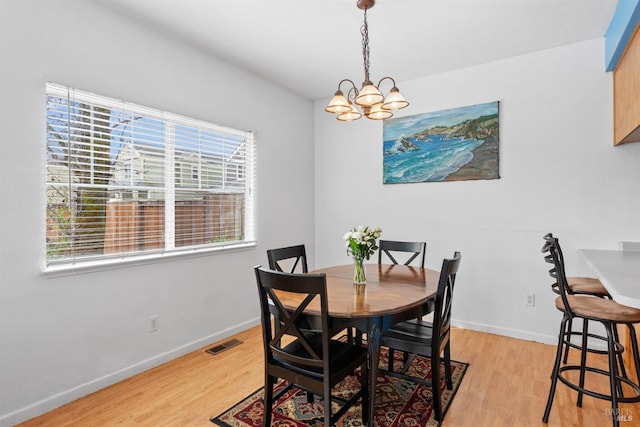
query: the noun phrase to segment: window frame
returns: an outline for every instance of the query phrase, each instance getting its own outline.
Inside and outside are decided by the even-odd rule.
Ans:
[[[241,223],[242,238],[235,240],[224,240],[191,245],[177,246],[175,240],[176,216],[176,193],[186,191],[177,185],[178,175],[175,167],[178,157],[175,147],[175,142],[163,139],[164,153],[162,157],[165,177],[165,184],[161,189],[164,200],[164,238],[162,248],[150,251],[137,249],[128,252],[92,255],[76,254],[60,259],[56,259],[48,254],[49,243],[44,238],[44,266],[41,272],[46,275],[61,275],[122,267],[134,264],[160,262],[169,259],[207,255],[216,253],[250,249],[256,246],[255,189],[255,134],[250,131],[242,131],[118,100],[52,83],[46,83],[45,100],[46,120],[48,125],[50,97],[66,97],[67,102],[89,102],[101,108],[110,108],[108,117],[112,118],[114,111],[145,113],[155,120],[159,120],[173,132],[178,127],[189,130],[193,128],[241,139],[240,146],[244,153],[242,164],[245,171],[244,184],[236,182],[234,186],[237,194],[243,194],[243,212]],[[49,178],[49,167],[58,167],[56,162],[49,162],[48,154],[45,163],[45,194],[42,198],[48,211],[50,188],[58,186],[65,189],[71,193],[79,184],[71,179],[72,173],[68,182],[60,183]],[[189,178],[198,182],[197,189],[186,189],[194,194],[199,191],[205,194],[216,194],[211,188],[200,187],[204,174],[202,163],[191,164]],[[127,179],[136,180],[133,159],[131,164],[126,164],[120,171]],[[108,171],[114,180],[117,172],[116,164],[113,160]],[[49,216],[47,213],[43,227],[48,238],[49,226]],[[45,154],[49,148],[49,133],[45,137]],[[223,176],[222,187],[230,185]],[[194,167],[199,177],[193,179]],[[136,172],[145,176],[146,170]],[[91,140],[90,145],[92,150],[95,142]],[[140,164],[144,164],[145,159],[140,159]],[[166,144],[173,146],[167,150]],[[111,183],[107,187],[112,192]],[[76,164],[68,163],[69,168]],[[180,180],[184,178],[181,170]],[[150,186],[148,191],[156,189]],[[131,176],[126,176],[129,169]],[[200,159],[203,154],[197,154]],[[102,244],[106,241],[103,237]],[[93,163],[89,166],[93,169]]]

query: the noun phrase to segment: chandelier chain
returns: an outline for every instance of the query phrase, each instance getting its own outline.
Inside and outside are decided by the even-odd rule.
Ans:
[[[362,41],[363,63],[365,76],[364,77],[364,81],[367,82],[369,81],[369,65],[370,67],[369,58],[369,37],[368,32],[367,13],[367,9],[365,6],[364,11],[364,23],[362,27],[361,26]]]

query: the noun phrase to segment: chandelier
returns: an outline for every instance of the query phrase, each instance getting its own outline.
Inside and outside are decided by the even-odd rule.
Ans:
[[[367,10],[374,6],[375,0],[357,0],[357,7],[364,10],[364,23],[361,29],[364,72],[364,80],[359,91],[353,81],[349,79],[344,79],[339,82],[338,89],[325,109],[326,112],[337,114],[337,119],[341,121],[352,121],[361,118],[363,114],[369,119],[376,120],[384,120],[393,116],[392,110],[400,109],[409,105],[396,86],[394,79],[390,77],[383,77],[375,86],[369,78],[369,44],[367,14]],[[380,90],[380,86],[384,80],[390,80],[393,85],[385,99]],[[351,84],[346,97],[341,89],[342,84],[347,82]],[[356,106],[360,106],[362,113]]]

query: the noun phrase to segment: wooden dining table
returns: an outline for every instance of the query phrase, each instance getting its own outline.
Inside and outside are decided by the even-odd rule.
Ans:
[[[432,311],[440,272],[429,269],[402,265],[374,264],[365,264],[366,278],[366,285],[354,285],[353,280],[353,264],[333,266],[312,271],[310,273],[326,275],[327,292],[329,315],[332,322],[332,331],[340,328],[354,327],[367,334],[367,345],[371,365],[368,382],[370,399],[369,412],[373,421],[376,384],[378,373],[381,334],[395,324],[402,321],[420,317]],[[293,294],[283,295],[278,293],[285,307],[294,309],[301,303]],[[320,313],[319,301],[313,301],[304,312],[310,315],[316,315]]]

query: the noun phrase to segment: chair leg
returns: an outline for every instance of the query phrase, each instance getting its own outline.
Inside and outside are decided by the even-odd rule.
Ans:
[[[608,354],[610,375],[610,388],[612,407],[612,418],[614,427],[619,427],[618,408],[618,402],[617,389],[618,387],[617,360],[615,352],[614,335],[613,329],[617,326],[611,323],[605,324],[608,341]]]
[[[638,346],[638,342],[634,324],[628,324],[630,339],[631,337],[631,350],[634,358],[635,370],[636,374],[635,383],[640,385],[640,354]]]
[[[444,352],[445,375],[447,387],[448,391],[453,389],[452,378],[451,364],[450,353],[450,342],[448,342],[445,347]]]
[[[439,355],[432,355],[431,361],[432,363],[432,380],[431,378],[434,413],[435,420],[439,422],[442,421],[442,411],[440,395],[440,360]]]
[[[370,420],[372,419],[373,415],[369,413],[369,399],[375,398],[375,395],[370,397],[369,392],[368,382],[369,376],[369,366],[368,368],[369,360],[361,367],[360,385],[363,391],[361,400],[362,410],[362,415],[363,425],[366,426],[370,425]],[[373,425],[372,421],[371,425]]]
[[[334,424],[332,420],[331,409],[331,399],[329,398],[325,398],[324,401],[324,427],[332,427]]]
[[[580,365],[579,386],[581,390],[584,389],[584,386],[586,370],[585,371],[588,345],[588,323],[587,319],[583,319],[582,341],[581,346],[581,360]],[[578,391],[577,406],[582,408],[582,402],[584,393],[582,391]],[[567,343],[567,349],[569,346]]]
[[[567,331],[567,342],[571,343],[572,333],[572,319],[571,317],[568,321]],[[563,363],[566,364],[568,359],[568,355],[570,347],[571,346],[567,345],[564,352]],[[583,318],[583,322],[587,322],[587,320]]]
[[[271,425],[272,414],[273,402],[273,389],[275,382],[275,378],[267,374],[265,379],[264,398],[263,427],[270,427]]]
[[[560,364],[562,359],[563,347],[565,339],[566,326],[568,321],[568,316],[565,314],[562,319],[561,324],[558,343],[557,348],[556,356],[552,372],[550,388],[549,394],[544,414],[542,420],[546,424],[548,421],[554,398],[559,372]]]
[[[394,349],[390,348],[389,347],[388,354],[388,370],[393,373],[394,357],[395,353]]]
[[[620,370],[620,376],[627,379],[627,374],[626,369],[624,364],[624,360],[622,352],[615,352],[617,364]],[[618,333],[617,326],[614,324],[612,329],[613,333],[614,342],[620,343],[619,335]],[[620,397],[624,397],[624,393],[622,383],[618,380],[618,392]],[[615,351],[615,347],[614,350]]]
[[[324,427],[333,427],[333,419],[331,409],[331,387],[329,381],[325,381],[323,388],[324,392],[323,400],[324,404]]]

